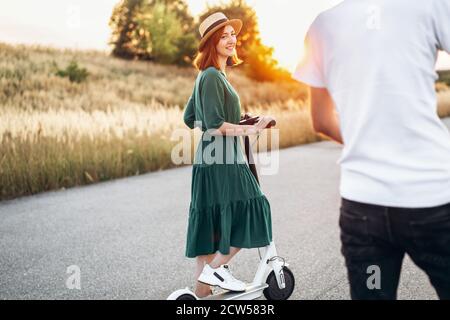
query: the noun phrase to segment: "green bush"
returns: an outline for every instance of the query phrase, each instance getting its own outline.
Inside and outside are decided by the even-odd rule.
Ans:
[[[71,61],[69,65],[63,70],[59,69],[56,71],[56,75],[60,77],[68,77],[71,82],[74,82],[79,83],[84,82],[87,78],[89,74],[89,73],[86,68],[81,68],[79,67],[77,62],[75,61]]]

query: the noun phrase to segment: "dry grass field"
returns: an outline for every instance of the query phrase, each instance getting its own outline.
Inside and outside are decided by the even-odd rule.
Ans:
[[[13,46],[0,43],[0,200],[56,189],[91,183],[173,167],[170,151],[177,142],[171,140],[171,133],[178,128],[185,128],[182,119],[184,105],[191,94],[196,73],[195,69],[158,65],[146,62],[118,60],[100,51],[75,51],[29,46]],[[277,118],[281,148],[317,141],[322,139],[313,132],[307,105],[308,94],[304,87],[294,82],[278,83],[260,83],[250,80],[238,71],[230,71],[230,80],[240,94],[243,111],[255,114],[273,114]],[[72,60],[81,68],[86,68],[89,73],[85,82],[77,83],[56,75],[57,70],[66,68]],[[450,116],[450,89],[444,84],[439,84],[438,88],[440,117]]]

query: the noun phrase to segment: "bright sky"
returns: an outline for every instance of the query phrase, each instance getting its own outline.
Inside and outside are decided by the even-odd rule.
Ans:
[[[109,50],[107,43],[110,33],[108,23],[113,7],[120,0],[38,0],[16,0],[12,1],[0,0],[0,41],[12,43],[36,43],[59,47],[68,47],[82,49],[90,48],[104,50]],[[303,49],[303,40],[308,27],[318,13],[342,1],[341,0],[247,0],[255,9],[259,18],[259,26],[264,43],[275,48],[274,54],[282,66],[292,70],[301,56]],[[212,4],[220,2],[220,0],[187,0],[191,13],[197,15],[204,10],[207,2]],[[450,69],[450,56],[442,54],[438,63],[438,68],[445,69]]]

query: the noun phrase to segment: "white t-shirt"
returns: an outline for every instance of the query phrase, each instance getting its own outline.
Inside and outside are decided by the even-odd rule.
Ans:
[[[450,0],[344,0],[341,4],[320,14],[312,24],[305,39],[306,53],[293,75],[295,79],[314,87],[327,88],[335,103],[339,117],[344,146],[341,156],[337,163],[341,165],[340,193],[342,197],[355,201],[386,206],[413,208],[438,206],[450,202],[450,133],[437,114],[437,102],[434,84],[437,78],[435,67],[438,50],[444,50],[450,53]]]

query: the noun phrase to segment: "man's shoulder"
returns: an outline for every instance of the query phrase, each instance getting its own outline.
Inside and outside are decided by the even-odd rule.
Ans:
[[[312,26],[316,27],[317,28],[323,27],[331,20],[338,18],[343,15],[346,15],[349,8],[349,0],[345,0],[335,5],[330,8],[323,11],[318,14],[312,24]]]
[[[311,36],[311,34],[319,33],[325,29],[326,29],[328,25],[333,24],[338,14],[337,13],[337,8],[343,4],[341,3],[340,3],[331,8],[330,8],[319,13],[315,18],[311,24],[308,30],[308,32]]]

